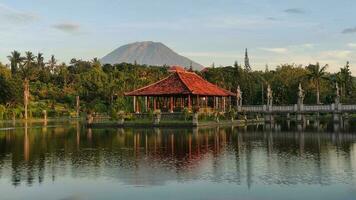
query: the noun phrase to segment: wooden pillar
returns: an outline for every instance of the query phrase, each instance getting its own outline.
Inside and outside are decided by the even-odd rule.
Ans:
[[[149,97],[145,96],[145,112],[148,112],[148,98]]]
[[[147,96],[147,111],[151,110],[150,109],[150,98],[151,97]]]
[[[133,99],[133,103],[134,113],[136,113],[136,96],[134,96]]]
[[[227,111],[226,110],[226,97],[222,97],[222,102],[223,112]]]
[[[229,110],[233,109],[232,108],[232,99],[230,95],[229,97]]]
[[[213,96],[213,108],[215,111],[216,107],[216,98],[217,97]]]
[[[191,98],[189,94],[188,97],[188,109],[191,109]]]
[[[200,98],[198,94],[196,98],[197,100],[197,102],[196,103],[199,108],[200,106]]]
[[[157,108],[157,102],[155,101],[157,101],[155,96],[154,98],[153,96],[153,106],[154,112]]]
[[[136,98],[136,113],[139,113],[140,112],[140,108],[138,98]]]
[[[173,113],[174,105],[172,104],[174,104],[173,100],[174,102],[173,97],[170,97],[170,112]]]

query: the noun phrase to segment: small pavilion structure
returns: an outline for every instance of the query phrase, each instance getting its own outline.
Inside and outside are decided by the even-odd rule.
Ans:
[[[232,100],[231,98],[236,96],[236,94],[221,88],[207,81],[195,73],[193,72],[187,71],[183,68],[178,66],[174,66],[170,68],[171,74],[165,78],[147,86],[125,93],[125,96],[133,96],[133,105],[135,113],[145,112],[158,109],[162,112],[181,112],[184,108],[188,108],[190,110],[194,107],[204,108],[208,110],[213,110],[226,111],[226,108],[231,108],[232,104]]]

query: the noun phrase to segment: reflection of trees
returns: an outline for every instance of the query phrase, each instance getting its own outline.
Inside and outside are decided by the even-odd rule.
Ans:
[[[345,133],[297,132],[276,132],[242,131],[236,128],[188,129],[146,129],[90,130],[82,128],[78,123],[73,126],[61,127],[48,127],[45,134],[40,132],[44,129],[33,128],[9,130],[0,136],[0,175],[4,177],[9,176],[13,184],[17,185],[23,182],[30,185],[35,182],[54,181],[62,176],[81,177],[110,177],[127,184],[163,184],[167,181],[176,180],[180,181],[202,179],[213,181],[229,181],[250,186],[255,182],[262,182],[278,184],[294,184],[299,183],[328,184],[336,180],[353,177],[352,164],[356,158],[352,156],[351,152],[355,151],[356,136]],[[342,172],[343,169],[349,173]]]

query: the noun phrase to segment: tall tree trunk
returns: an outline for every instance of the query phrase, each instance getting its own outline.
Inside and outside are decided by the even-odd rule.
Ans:
[[[80,116],[80,99],[79,95],[77,96],[76,97],[76,117],[79,118]]]
[[[320,91],[318,90],[320,90],[319,86],[319,82],[317,82],[316,85],[316,92],[317,104],[320,104]]]
[[[25,77],[24,84],[24,102],[25,115],[24,117],[26,121],[28,118],[28,111],[29,95],[29,80],[26,78]]]

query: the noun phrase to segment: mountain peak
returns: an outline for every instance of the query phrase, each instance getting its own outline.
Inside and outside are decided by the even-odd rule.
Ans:
[[[202,70],[203,66],[185,57],[178,54],[168,47],[161,42],[147,41],[143,41],[141,42],[137,42],[131,43],[121,46],[102,58],[101,61],[104,64],[115,64],[124,62],[129,63],[135,63],[141,64],[161,66],[166,65],[172,66],[173,65],[178,65],[186,67],[192,65],[193,69],[198,70]]]

